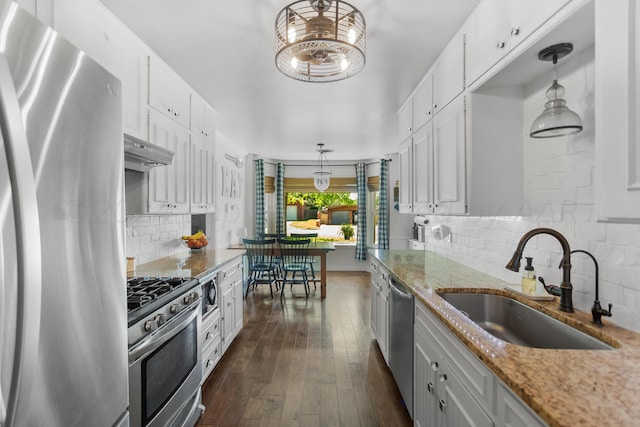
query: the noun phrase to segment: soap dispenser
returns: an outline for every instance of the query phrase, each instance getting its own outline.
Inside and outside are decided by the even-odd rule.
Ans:
[[[525,257],[527,264],[524,268],[522,276],[522,291],[523,293],[532,295],[536,293],[536,276],[534,268],[532,264],[534,258],[530,257]]]

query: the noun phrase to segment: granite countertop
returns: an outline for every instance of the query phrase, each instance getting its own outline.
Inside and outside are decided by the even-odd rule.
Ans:
[[[215,248],[206,247],[201,251],[191,251],[187,249],[181,251],[173,255],[158,259],[138,266],[135,271],[135,276],[164,277],[185,277],[200,278],[205,274],[244,254],[244,249],[237,249]]]
[[[605,326],[601,329],[591,324],[591,314],[582,310],[569,315],[558,310],[558,299],[546,302],[526,299],[503,289],[508,283],[427,251],[393,250],[369,250],[371,254],[387,268],[392,276],[411,289],[416,298],[421,302],[507,385],[516,394],[525,402],[550,426],[627,426],[640,425],[640,404],[636,401],[640,395],[640,334],[619,327],[604,319]],[[508,296],[573,326],[613,346],[614,350],[561,350],[530,348],[510,344],[494,338],[447,303],[437,292],[465,291],[491,293]]]

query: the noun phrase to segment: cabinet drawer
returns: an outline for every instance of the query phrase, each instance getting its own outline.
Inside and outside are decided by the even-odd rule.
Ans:
[[[238,257],[230,262],[221,270],[220,275],[220,280],[223,282],[232,282],[236,279],[241,278],[242,268],[242,257]]]
[[[214,342],[220,339],[220,311],[221,310],[217,309],[209,314],[203,319],[202,330],[202,348],[205,349]]]
[[[452,361],[451,366],[453,371],[472,395],[488,408],[495,408],[495,377],[487,367],[468,349],[436,318],[421,304],[416,301],[416,327],[430,337],[441,347],[445,357]]]
[[[205,351],[203,355],[202,362],[202,382],[204,383],[215,367],[221,358],[222,354],[222,350],[220,336],[210,347],[208,347]]]

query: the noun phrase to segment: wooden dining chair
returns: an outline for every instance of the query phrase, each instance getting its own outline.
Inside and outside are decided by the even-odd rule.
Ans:
[[[288,238],[284,239],[277,239],[282,259],[282,286],[280,298],[283,297],[286,284],[289,283],[291,292],[294,284],[300,284],[304,285],[305,293],[308,298],[309,292],[309,287],[307,274],[308,262],[308,252],[310,241],[309,239],[303,239]],[[295,278],[299,274],[302,278]],[[288,277],[291,272],[291,278]]]
[[[300,239],[310,239],[311,242],[315,243],[318,236],[317,232],[311,233],[290,233],[291,238]],[[317,289],[315,280],[316,280],[315,272],[316,260],[317,257],[308,256],[308,265],[310,269],[312,278],[313,279],[314,289],[315,290]]]
[[[248,294],[249,289],[253,286],[255,290],[259,284],[269,284],[271,296],[273,299],[273,291],[272,287],[275,283],[277,291],[278,271],[278,267],[273,258],[273,253],[276,239],[255,239],[255,240],[243,238],[243,243],[245,248],[248,261],[248,285],[245,294],[245,299]]]

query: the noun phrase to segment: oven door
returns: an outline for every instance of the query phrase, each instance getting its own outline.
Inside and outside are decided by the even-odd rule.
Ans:
[[[200,340],[201,316],[200,299],[187,307],[178,315],[139,342],[129,350],[129,365],[131,426],[166,426],[178,421],[174,419],[185,405],[192,404],[191,399],[197,394],[202,378]]]

